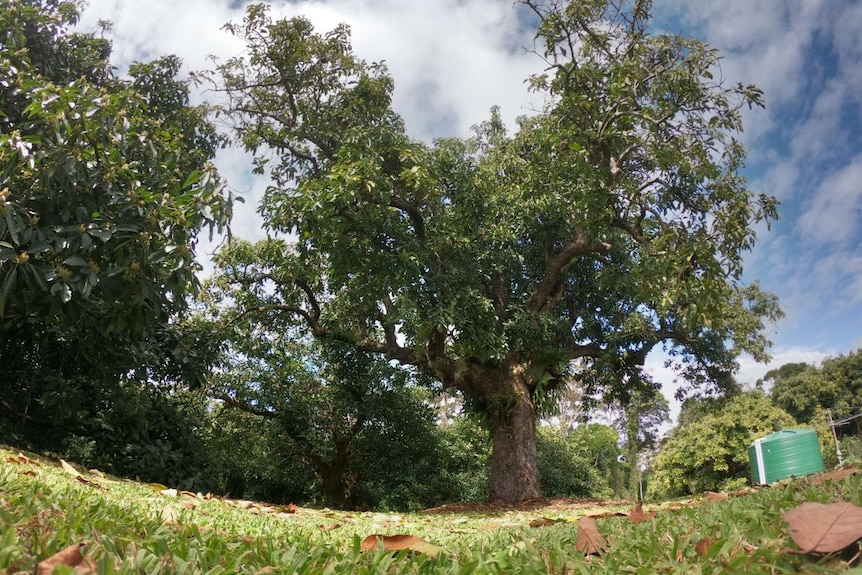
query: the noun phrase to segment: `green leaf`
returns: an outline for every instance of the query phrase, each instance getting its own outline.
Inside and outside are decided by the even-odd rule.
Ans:
[[[43,253],[49,251],[51,248],[50,243],[43,241],[31,243],[27,250],[29,253],[34,254]]]
[[[86,260],[79,256],[72,256],[63,261],[63,263],[69,266],[76,267],[85,267],[89,265]]]

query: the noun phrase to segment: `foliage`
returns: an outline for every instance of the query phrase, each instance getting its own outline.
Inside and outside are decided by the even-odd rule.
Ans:
[[[741,283],[743,253],[755,244],[754,224],[776,218],[776,199],[752,194],[739,174],[745,154],[735,135],[741,130],[741,108],[762,104],[756,87],[723,85],[716,52],[695,40],[671,34],[650,34],[649,2],[522,2],[518,5],[538,17],[536,43],[549,71],[528,80],[547,105],[535,115],[520,119],[517,132],[508,135],[496,109],[468,140],[444,139],[429,145],[411,139],[390,104],[394,83],[383,64],[364,62],[352,52],[347,25],[317,34],[305,17],[274,21],[262,5],[250,6],[243,21],[225,27],[247,44],[243,54],[218,65],[216,85],[229,100],[224,109],[239,141],[255,155],[254,168],[272,179],[259,210],[272,234],[296,234],[296,245],[270,245],[237,262],[231,282],[264,297],[254,312],[301,321],[318,338],[346,341],[362,352],[382,354],[462,392],[469,406],[489,415],[492,433],[491,498],[514,501],[539,495],[534,425],[550,390],[564,382],[572,360],[584,359],[594,373],[590,393],[607,389],[610,396],[626,395],[621,370],[638,370],[648,352],[662,341],[693,383],[726,384],[742,350],[764,359],[768,341],[760,334],[764,322],[780,315],[774,296]]]
[[[277,437],[290,442],[292,451],[312,470],[322,490],[324,504],[340,508],[349,502],[363,506],[395,506],[410,503],[419,506],[430,498],[436,501],[438,486],[422,480],[432,476],[438,441],[434,434],[433,415],[411,373],[374,356],[359,353],[352,347],[336,341],[313,341],[287,323],[259,314],[236,311],[258,308],[266,296],[253,290],[237,290],[230,280],[234,273],[242,273],[242,257],[249,252],[271,250],[279,244],[267,241],[256,244],[238,241],[218,253],[216,276],[208,283],[207,306],[193,322],[201,333],[209,332],[213,347],[223,346],[208,386],[210,395],[226,406],[239,409],[258,417],[272,420],[278,428]]]
[[[490,484],[489,478],[491,446],[488,430],[476,418],[462,415],[456,418],[450,423],[439,427],[439,432],[447,457],[440,462],[441,468],[450,485],[453,495],[442,502],[459,501],[480,501],[488,499]]]
[[[202,107],[190,107],[187,83],[176,79],[181,62],[173,56],[131,66],[127,79],[115,77],[109,59],[110,41],[69,31],[78,19],[79,2],[22,0],[0,4],[0,257],[0,362],[5,366],[0,388],[0,407],[14,422],[5,430],[18,440],[59,449],[58,438],[83,433],[83,442],[102,440],[86,434],[95,422],[110,419],[114,402],[156,397],[140,387],[170,371],[183,371],[173,361],[171,350],[176,338],[169,321],[185,309],[186,296],[197,290],[195,244],[201,231],[225,231],[231,214],[232,199],[209,160],[221,142]],[[131,427],[118,435],[142,433]],[[106,455],[107,444],[97,448]],[[135,413],[133,404],[123,407]]]
[[[769,385],[773,401],[793,415],[801,422],[809,422],[818,411],[831,410],[834,418],[838,420],[857,415],[862,405],[862,349],[858,351],[825,359],[820,367],[802,363],[786,364],[767,373],[758,385]],[[854,428],[859,431],[862,427],[857,424]]]
[[[313,472],[293,443],[285,434],[277,421],[257,416],[240,410],[221,407],[215,407],[208,412],[206,420],[199,430],[210,462],[209,470],[212,492],[226,495],[235,498],[256,500],[282,504],[312,502],[322,500],[319,484]]]
[[[89,542],[83,553],[96,562],[95,572],[124,575],[227,572],[248,574],[269,572],[354,574],[389,573],[461,574],[510,573],[743,573],[756,575],[778,573],[836,573],[848,568],[847,556],[786,553],[790,543],[783,515],[803,502],[845,501],[862,505],[862,479],[859,475],[817,485],[802,480],[716,503],[694,500],[678,509],[661,508],[652,520],[637,524],[623,516],[596,519],[597,528],[611,543],[604,555],[586,556],[576,549],[578,515],[623,511],[624,507],[564,506],[463,510],[433,514],[400,514],[341,513],[303,508],[290,515],[281,508],[227,500],[164,496],[145,485],[89,475],[84,478],[99,485],[84,484],[47,460],[29,464],[7,449],[0,451],[0,568],[3,573],[33,573],[36,563],[73,544]],[[435,560],[421,554],[359,551],[361,539],[380,530],[387,534],[408,532],[444,548]],[[558,521],[549,526],[531,529],[528,524],[541,516]]]
[[[578,442],[561,434],[558,428],[550,426],[540,426],[537,435],[538,466],[545,496],[554,497],[594,498],[599,499],[608,497],[613,493],[609,481],[610,476],[602,474],[603,470],[597,467],[589,458],[591,454]],[[601,458],[604,454],[598,452],[596,459]],[[602,438],[596,438],[599,443]]]
[[[796,421],[784,411],[774,406],[762,392],[755,391],[710,401],[708,410],[699,411],[696,417],[681,418],[681,424],[673,430],[654,462],[651,482],[652,496],[662,497],[703,492],[707,490],[717,491],[725,488],[743,486],[750,470],[748,447],[756,439],[781,429],[796,426]]]
[[[837,381],[828,379],[820,369],[808,364],[787,364],[781,368],[768,372],[764,378],[767,382],[772,382],[771,395],[773,402],[779,407],[785,410],[800,422],[807,423],[813,418],[818,410],[833,407],[842,391]]]

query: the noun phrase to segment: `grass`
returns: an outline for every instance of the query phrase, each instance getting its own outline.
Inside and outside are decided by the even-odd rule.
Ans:
[[[51,460],[25,461],[12,451],[0,448],[0,574],[33,573],[37,563],[72,544],[87,543],[85,553],[95,564],[95,572],[108,574],[331,573],[427,573],[452,574],[485,573],[753,573],[831,573],[844,571],[857,562],[858,542],[840,554],[793,554],[785,551],[796,548],[788,535],[782,513],[805,501],[862,503],[862,477],[857,475],[819,485],[804,479],[715,502],[699,498],[647,507],[658,511],[655,517],[637,524],[624,515],[597,518],[598,529],[609,543],[601,554],[588,556],[577,550],[578,519],[583,516],[631,509],[631,503],[551,501],[513,508],[476,505],[449,506],[432,512],[408,514],[343,512],[323,509],[291,508],[197,496],[193,494],[163,495],[160,488],[85,471],[83,481]],[[361,551],[361,542],[370,534],[399,534],[416,536],[444,549],[436,558],[413,552]],[[545,517],[554,523],[533,529],[529,522]]]

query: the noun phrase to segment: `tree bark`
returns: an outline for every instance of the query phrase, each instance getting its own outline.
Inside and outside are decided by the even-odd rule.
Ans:
[[[491,423],[492,443],[490,500],[509,503],[514,503],[536,498],[541,496],[538,468],[536,445],[536,408],[530,396],[528,387],[520,376],[510,375],[508,380],[502,386],[505,390],[502,401],[489,410]]]

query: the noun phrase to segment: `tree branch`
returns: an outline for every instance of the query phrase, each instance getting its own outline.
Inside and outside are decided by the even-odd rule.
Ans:
[[[613,247],[607,242],[591,242],[582,233],[576,238],[566,243],[560,252],[556,254],[546,254],[546,265],[544,277],[541,283],[528,299],[525,306],[528,310],[541,313],[549,310],[549,305],[554,303],[552,296],[558,293],[559,287],[562,280],[562,273],[577,257],[594,253],[607,253]]]

